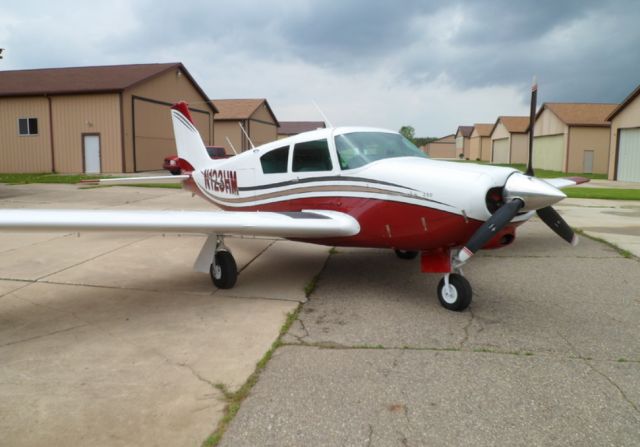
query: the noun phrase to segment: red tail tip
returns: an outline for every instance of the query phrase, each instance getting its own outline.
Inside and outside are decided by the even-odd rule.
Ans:
[[[188,105],[185,101],[180,101],[172,106],[171,108],[178,111],[184,115],[193,125],[194,123],[189,110]]]

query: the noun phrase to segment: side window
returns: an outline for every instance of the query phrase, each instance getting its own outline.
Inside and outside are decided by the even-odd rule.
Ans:
[[[300,143],[294,146],[293,159],[293,164],[292,171],[297,172],[322,171],[332,171],[332,166],[327,139],[321,139],[323,140],[318,140]]]
[[[262,167],[263,173],[267,174],[274,173],[286,173],[287,171],[288,158],[289,150],[289,146],[286,146],[272,150],[263,155],[260,159]]]
[[[38,135],[38,122],[37,118],[18,118],[18,131],[19,135],[23,136],[30,135]]]

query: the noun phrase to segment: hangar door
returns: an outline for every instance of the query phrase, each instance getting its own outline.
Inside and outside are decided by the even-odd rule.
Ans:
[[[565,158],[564,143],[564,134],[557,135],[543,136],[534,137],[533,158],[533,167],[543,169],[558,171],[563,171]]]
[[[176,149],[170,112],[170,105],[172,104],[140,97],[133,97],[133,112],[134,168],[136,172],[162,169],[163,161],[166,156],[176,154]],[[209,112],[190,108],[192,116],[205,144],[209,144],[210,139]]]
[[[622,181],[640,182],[640,128],[636,129],[619,129],[619,135],[617,176],[617,180]]]
[[[509,138],[503,138],[499,139],[493,140],[492,145],[492,163],[499,164],[508,164],[510,161],[510,149]]]

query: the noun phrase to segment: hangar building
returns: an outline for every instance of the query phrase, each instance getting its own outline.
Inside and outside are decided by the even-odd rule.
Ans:
[[[491,162],[497,164],[526,164],[528,161],[528,138],[529,117],[523,116],[500,116],[496,121],[491,132]]]
[[[213,140],[213,119],[217,110],[182,63],[149,64],[0,71],[0,172],[118,173],[162,169],[163,157],[176,152],[169,110],[170,105],[181,100],[189,102],[193,118],[205,142],[210,145]]]
[[[256,146],[276,140],[279,123],[266,99],[213,99],[213,103],[219,112],[216,116],[215,127],[215,145],[225,147],[225,151],[229,154],[233,154],[233,147],[238,153],[251,149],[251,142]],[[244,132],[248,133],[249,139],[245,136]]]
[[[487,124],[477,123],[473,125],[473,130],[470,137],[470,152],[469,156],[470,160],[474,160],[491,161],[491,133],[494,125],[490,123]]]
[[[575,173],[607,173],[609,164],[610,126],[607,118],[618,105],[614,104],[579,103],[544,103],[537,114],[534,129],[533,161],[534,167],[556,171]]]
[[[610,146],[610,161],[608,175],[608,179],[613,180],[640,182],[640,85],[606,118],[611,123]]]

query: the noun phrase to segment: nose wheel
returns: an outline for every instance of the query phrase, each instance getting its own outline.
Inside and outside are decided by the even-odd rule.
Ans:
[[[457,311],[462,311],[468,307],[472,300],[472,289],[469,281],[461,275],[456,273],[448,273],[440,281],[438,285],[438,297],[440,304],[448,310]]]

